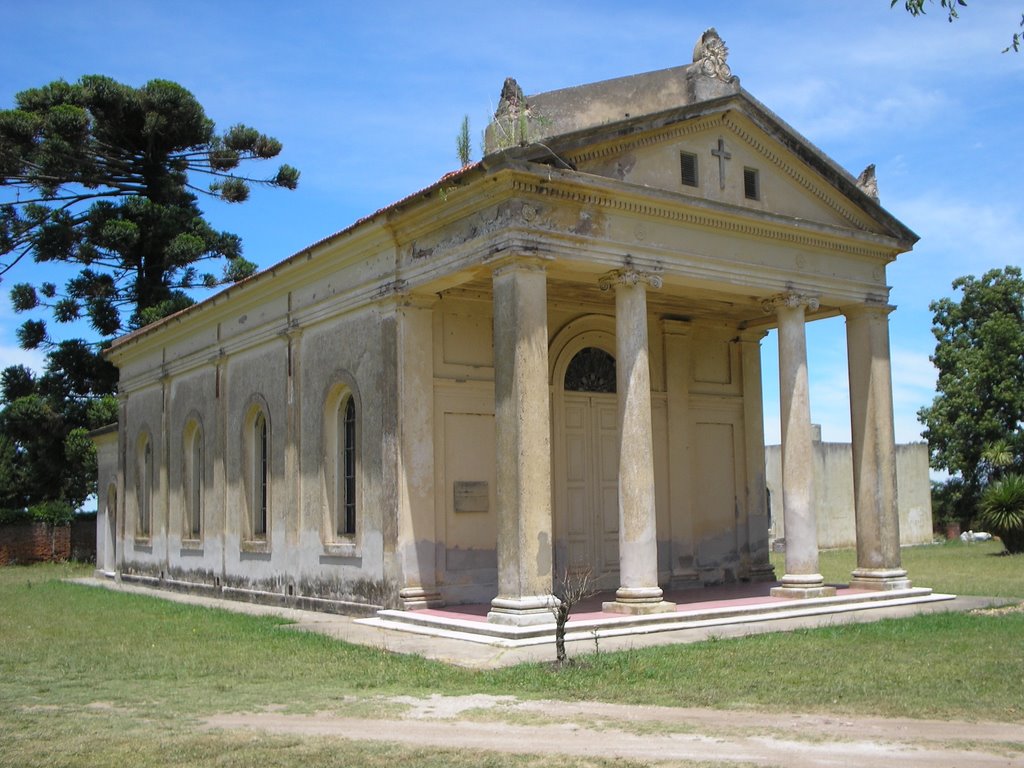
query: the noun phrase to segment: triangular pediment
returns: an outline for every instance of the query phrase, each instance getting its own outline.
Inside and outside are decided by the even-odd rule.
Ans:
[[[918,238],[857,185],[857,180],[744,91],[736,95],[548,138],[535,159],[555,164],[552,156],[579,172],[664,191],[699,200],[802,221],[892,237],[909,247]]]

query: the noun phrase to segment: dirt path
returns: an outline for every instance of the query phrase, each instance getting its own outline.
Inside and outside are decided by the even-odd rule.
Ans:
[[[374,700],[383,712],[404,708],[403,715],[348,717],[327,713],[296,715],[274,712],[218,715],[207,720],[207,727],[352,738],[440,748],[472,749],[501,753],[550,754],[629,759],[647,763],[680,763],[704,761],[798,768],[825,766],[909,766],[927,768],[977,768],[1024,765],[1024,725],[988,722],[972,723],[884,718],[809,715],[614,705],[591,702],[524,701],[513,697],[475,696],[447,697],[436,695],[428,698],[401,697]],[[358,700],[364,712],[366,700]]]

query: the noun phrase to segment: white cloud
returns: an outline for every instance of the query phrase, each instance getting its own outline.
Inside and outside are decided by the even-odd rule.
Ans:
[[[903,220],[913,222],[913,226],[922,239],[921,250],[942,258],[955,268],[953,276],[986,270],[994,267],[1021,263],[1024,256],[1024,230],[1021,225],[1024,215],[1024,211],[1016,201],[974,202],[955,197],[947,197],[935,192],[929,192],[918,197],[894,202],[892,207]],[[948,292],[948,280],[943,288]]]
[[[37,373],[43,370],[45,363],[45,355],[38,350],[24,350],[17,346],[9,345],[0,345],[0,370],[15,365],[23,365],[28,367]]]
[[[792,125],[816,144],[825,145],[854,136],[869,137],[893,130],[904,131],[930,123],[951,106],[949,97],[939,90],[923,86],[905,84],[880,96],[877,90],[840,79],[832,80],[815,79],[794,88],[789,87],[764,94],[763,99]]]

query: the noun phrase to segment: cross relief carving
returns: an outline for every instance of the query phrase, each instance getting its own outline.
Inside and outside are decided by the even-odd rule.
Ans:
[[[720,188],[724,190],[726,185],[726,174],[725,165],[726,161],[730,160],[732,156],[725,147],[724,139],[719,138],[718,141],[717,149],[711,150],[711,154],[718,159],[720,182]]]

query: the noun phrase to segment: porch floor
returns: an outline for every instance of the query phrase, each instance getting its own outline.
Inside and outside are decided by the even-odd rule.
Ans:
[[[800,599],[772,597],[769,592],[778,582],[758,582],[666,591],[663,599],[676,604],[673,611],[648,615],[625,615],[602,610],[602,603],[615,599],[613,591],[597,593],[574,608],[567,625],[567,640],[583,640],[691,629],[704,632],[710,627],[879,609],[949,600],[955,596],[935,593],[926,588],[885,591],[863,590],[837,584],[835,597]],[[551,643],[554,631],[554,619],[530,626],[512,626],[487,622],[489,602],[405,611],[383,609],[374,617],[357,620],[362,624],[388,629],[506,647],[515,647]]]

